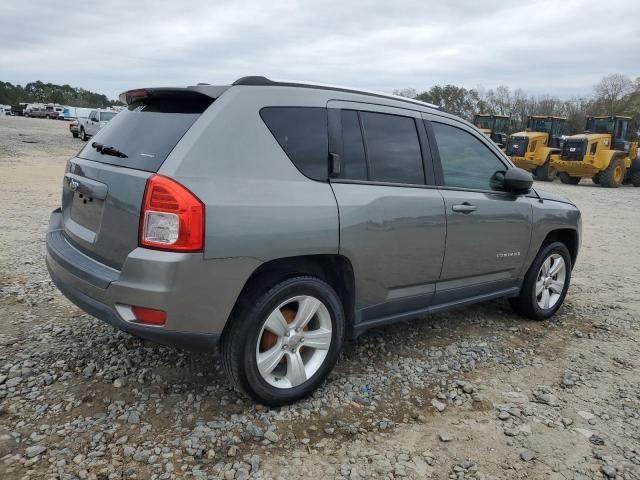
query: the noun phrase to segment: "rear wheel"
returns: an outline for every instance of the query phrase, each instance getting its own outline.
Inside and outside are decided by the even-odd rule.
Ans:
[[[559,177],[562,183],[565,184],[577,185],[580,181],[582,177],[578,177],[570,176],[568,173],[564,172],[559,172]]]
[[[545,181],[553,181],[557,174],[556,170],[551,166],[549,157],[548,156],[544,164],[537,168],[535,174],[538,180]]]
[[[338,295],[327,283],[315,277],[297,277],[281,282],[259,297],[257,302],[238,309],[223,334],[221,342],[221,354],[224,371],[231,383],[261,403],[268,405],[279,405],[293,402],[310,394],[318,387],[328,374],[337,360],[344,339],[345,325],[343,309]],[[245,298],[252,299],[253,293]]]
[[[610,188],[618,188],[622,183],[626,174],[626,170],[623,159],[619,157],[614,157],[610,162],[607,168],[600,173],[600,183],[603,187]]]
[[[72,136],[75,138],[78,138],[79,134],[76,132],[72,132]]]
[[[562,304],[569,286],[572,268],[570,255],[566,246],[560,242],[554,242],[543,246],[526,274],[519,296],[509,300],[513,309],[520,315],[533,320],[544,320],[555,314]]]

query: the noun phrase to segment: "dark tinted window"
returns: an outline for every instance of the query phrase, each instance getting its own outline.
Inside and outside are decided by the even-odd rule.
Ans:
[[[95,135],[77,156],[87,159],[109,164],[156,172],[182,137],[206,108],[213,102],[212,98],[199,94],[185,94],[157,95],[132,104],[116,115]],[[93,142],[112,147],[128,157],[124,158],[99,153],[92,145]]]
[[[413,184],[424,184],[424,177],[420,146],[414,119],[409,117],[367,112],[360,112],[365,134],[370,170],[370,180],[376,181]]]
[[[342,169],[341,178],[356,180],[367,180],[367,169],[364,145],[357,112],[352,110],[342,110],[341,114],[343,149]]]
[[[268,107],[261,109],[260,114],[263,120],[275,138],[291,160],[301,172],[309,178],[326,181],[328,177],[328,145],[327,114],[325,108],[309,107]]]
[[[434,132],[444,175],[444,182],[445,186],[487,190],[501,190],[501,172],[507,171],[505,165],[477,138],[464,130],[444,124],[432,122]]]

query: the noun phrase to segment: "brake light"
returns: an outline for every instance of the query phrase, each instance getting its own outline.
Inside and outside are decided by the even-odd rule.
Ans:
[[[139,234],[139,246],[170,251],[189,252],[202,251],[204,243],[204,205],[196,196],[178,182],[160,175],[153,175],[147,181],[142,207]]]
[[[166,321],[166,314],[164,311],[142,307],[132,306],[132,311],[136,319],[142,323],[152,325],[164,325]]]

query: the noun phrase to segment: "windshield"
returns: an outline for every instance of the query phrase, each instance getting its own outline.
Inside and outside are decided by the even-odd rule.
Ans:
[[[503,133],[507,133],[508,131],[509,123],[509,119],[507,118],[497,118],[496,117],[495,122],[494,132]]]
[[[614,127],[615,121],[613,118],[590,118],[587,123],[586,130],[590,132],[597,133],[604,133],[613,134]]]
[[[103,121],[105,122],[110,120],[115,116],[117,112],[101,112],[101,121]]]
[[[476,126],[481,129],[487,129],[492,130],[493,126],[493,118],[489,116],[476,116],[475,123]]]
[[[530,118],[527,125],[527,130],[534,132],[541,132],[550,133],[552,126],[552,120],[548,119]]]

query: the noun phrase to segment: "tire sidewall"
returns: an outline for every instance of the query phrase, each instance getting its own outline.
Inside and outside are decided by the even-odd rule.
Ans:
[[[559,310],[563,303],[565,298],[571,281],[572,265],[570,253],[565,245],[560,242],[555,242],[548,245],[541,250],[534,261],[528,273],[523,287],[528,297],[527,301],[531,303],[533,313],[536,318],[541,319],[545,319],[552,316]],[[538,274],[543,262],[553,254],[558,254],[562,256],[567,269],[564,287],[560,297],[554,306],[546,310],[539,307],[535,293],[535,286]]]
[[[327,284],[321,280],[309,277],[302,279],[293,279],[283,282],[265,295],[246,317],[246,336],[241,350],[243,370],[242,375],[247,385],[246,391],[263,403],[270,404],[283,404],[292,402],[310,394],[319,386],[337,361],[344,338],[345,325],[343,309],[339,298],[333,289]],[[262,377],[258,370],[255,352],[261,330],[268,315],[279,305],[288,299],[299,295],[311,295],[322,301],[330,314],[332,325],[332,337],[331,346],[322,365],[314,375],[301,385],[288,389],[279,389],[267,383]]]

